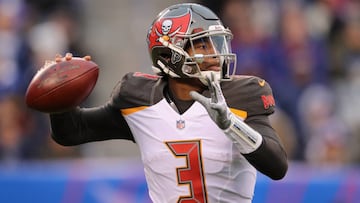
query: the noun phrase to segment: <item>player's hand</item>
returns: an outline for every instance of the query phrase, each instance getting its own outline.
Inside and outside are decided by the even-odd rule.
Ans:
[[[63,57],[66,61],[70,61],[73,57],[73,54],[71,53],[66,53],[64,57],[60,54],[56,54],[55,57],[55,62],[59,62],[63,60]],[[91,56],[87,56],[89,55],[83,57],[86,61],[90,61],[91,60]]]
[[[211,74],[210,79],[208,76],[207,79],[208,87],[210,91],[211,97],[212,98],[208,98],[202,95],[195,91],[190,91],[190,95],[194,100],[199,102],[200,103],[205,107],[209,114],[212,120],[217,124],[219,128],[223,129],[227,129],[230,126],[231,122],[230,118],[232,114],[229,109],[227,105],[220,86],[219,82],[214,79],[215,78],[213,74]]]

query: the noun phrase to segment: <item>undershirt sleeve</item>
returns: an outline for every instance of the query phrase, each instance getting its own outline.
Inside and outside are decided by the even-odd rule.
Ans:
[[[77,108],[67,112],[55,114],[50,114],[51,129],[52,131],[51,136],[58,144],[66,146],[72,146],[90,142],[107,140],[112,139],[122,139],[134,141],[131,131],[120,111],[116,109],[108,103],[102,106],[91,108]]]
[[[287,156],[283,146],[278,137],[274,129],[271,127],[268,116],[264,115],[258,115],[256,116],[249,117],[246,121],[247,124],[254,129],[256,129],[263,137],[263,141],[259,148],[253,152],[248,154],[243,154],[246,159],[259,171],[264,174],[276,180],[281,179],[288,169]]]

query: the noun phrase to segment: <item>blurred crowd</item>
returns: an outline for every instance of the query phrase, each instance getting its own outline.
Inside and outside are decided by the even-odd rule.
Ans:
[[[359,144],[360,138],[360,97],[358,89],[360,85],[360,1],[353,0],[209,0],[197,1],[207,6],[218,14],[234,34],[232,49],[237,55],[237,74],[255,75],[264,78],[272,87],[277,106],[276,113],[271,116],[271,121],[281,137],[291,160],[306,162],[310,164],[357,164],[360,160]],[[80,1],[42,0],[0,0],[0,159],[5,161],[82,156],[79,147],[62,147],[54,143],[50,138],[49,122],[47,116],[25,108],[24,97],[27,85],[38,68],[42,66],[45,60],[51,59],[58,53],[71,52],[75,55],[85,55],[80,44],[81,20]]]
[[[359,113],[360,96],[358,89],[360,82],[360,1],[352,0],[242,0],[227,0],[223,1],[203,1],[218,13],[227,25],[233,31],[234,37],[232,48],[238,55],[237,68],[237,74],[247,74],[259,76],[267,80],[272,87],[274,96],[277,103],[277,112],[271,117],[271,121],[283,140],[290,159],[304,161],[314,164],[339,164],[358,163],[359,159],[360,120]]]
[[[75,148],[69,148],[61,147],[53,142],[50,138],[49,122],[46,115],[34,111],[26,107],[24,97],[27,86],[35,73],[44,64],[45,60],[53,59],[56,53],[61,53],[72,52],[76,54],[81,54],[81,48],[77,44],[77,30],[73,29],[79,22],[81,16],[76,16],[78,6],[75,1],[69,1],[23,0],[0,0],[0,114],[0,159],[5,162],[14,162],[23,160],[75,156],[79,150]]]

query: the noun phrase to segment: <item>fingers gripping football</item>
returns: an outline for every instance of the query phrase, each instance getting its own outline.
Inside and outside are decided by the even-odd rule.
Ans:
[[[219,82],[218,82],[214,80],[214,76],[215,75],[211,74],[211,78],[207,78],[207,82],[211,97],[209,98],[206,97],[202,95],[197,92],[193,91],[190,92],[190,96],[196,101],[197,101],[203,105],[206,109],[212,120],[217,124],[219,128],[223,129],[227,129],[230,125],[231,123],[230,116],[231,118],[231,113],[227,105],[220,86]]]
[[[62,61],[63,61],[64,58],[67,62],[68,61],[72,60],[73,56],[73,54],[71,53],[66,53],[65,57],[64,57],[60,54],[56,54],[55,57],[55,62],[59,62],[58,63]],[[91,61],[91,56],[87,55],[82,58],[86,61]]]

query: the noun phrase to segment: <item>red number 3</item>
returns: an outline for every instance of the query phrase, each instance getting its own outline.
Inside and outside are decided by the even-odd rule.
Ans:
[[[178,181],[178,183],[182,185],[186,184],[189,185],[190,195],[186,196],[180,196],[177,203],[204,203],[208,202],[207,199],[207,194],[205,186],[205,181],[201,155],[201,144],[200,140],[192,140],[190,141],[183,141],[165,142],[173,154],[177,157],[182,157],[186,159],[187,166],[183,167],[179,167],[176,169]]]

